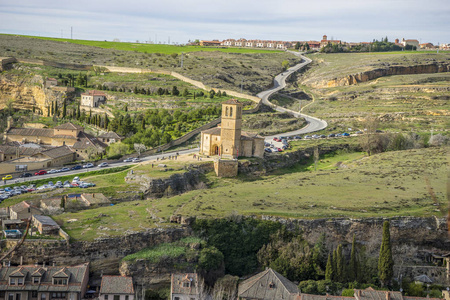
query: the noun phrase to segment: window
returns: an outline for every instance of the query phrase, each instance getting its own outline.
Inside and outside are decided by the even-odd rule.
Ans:
[[[10,276],[10,285],[15,285],[16,283],[15,278],[11,278]]]
[[[38,296],[38,292],[36,291],[32,291],[32,296],[31,294],[32,298],[37,298]]]
[[[190,283],[188,282],[184,282],[183,285],[183,287],[190,287]]]
[[[120,295],[114,295],[114,300],[120,300]]]
[[[108,300],[108,295],[104,295],[104,300]]]
[[[125,300],[129,300],[129,296],[127,294],[125,297]]]
[[[17,293],[16,296],[16,300],[21,300],[21,294]]]
[[[230,107],[230,116],[234,115],[233,114],[233,109],[234,108]]]
[[[180,298],[179,297],[175,297],[175,299],[173,300],[180,300]]]
[[[24,278],[23,277],[19,277],[18,280],[18,285],[23,285],[24,283]]]
[[[40,282],[40,278],[38,277],[33,277],[33,284],[39,284]]]
[[[13,293],[9,293],[8,298],[8,300],[14,300],[14,294]]]
[[[41,295],[41,300],[45,300],[46,299],[46,295],[47,294],[43,293]]]
[[[228,107],[226,107],[225,116],[228,116]]]

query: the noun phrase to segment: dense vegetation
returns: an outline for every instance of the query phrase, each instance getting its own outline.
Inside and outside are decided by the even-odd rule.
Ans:
[[[372,43],[362,44],[357,45],[352,47],[346,44],[335,44],[329,43],[324,47],[320,49],[320,52],[325,53],[329,53],[352,52],[384,52],[391,51],[412,50],[416,50],[416,47],[408,45],[404,47],[402,47],[394,43],[388,41],[387,37],[379,41],[374,39]]]

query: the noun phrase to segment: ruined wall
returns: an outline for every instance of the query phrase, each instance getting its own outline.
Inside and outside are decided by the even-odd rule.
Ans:
[[[238,175],[238,164],[239,164],[237,160],[228,160],[216,159],[214,162],[214,168],[215,172],[218,177],[234,177]]]

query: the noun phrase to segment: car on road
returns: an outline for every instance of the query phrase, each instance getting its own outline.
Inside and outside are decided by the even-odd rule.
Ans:
[[[294,139],[302,139],[302,137],[300,136],[295,136]]]
[[[106,162],[104,162],[100,164],[99,163],[98,167],[107,167],[110,165]]]
[[[73,167],[72,166],[71,170],[77,170],[82,169],[82,166],[81,165],[77,165]]]
[[[132,158],[127,158],[122,161],[127,163],[128,162],[132,162]]]
[[[278,152],[283,152],[283,149],[279,148],[277,148]]]
[[[327,138],[325,137],[327,136],[323,135],[318,136],[321,138]]]
[[[13,178],[12,175],[6,175],[2,177],[2,180],[9,180]]]
[[[332,133],[328,135],[329,138],[337,136],[333,133]]]
[[[30,173],[24,173],[19,176],[20,178],[31,177],[34,175]]]
[[[94,164],[92,163],[88,163],[84,165],[83,164],[83,168],[93,168],[94,166]]]
[[[54,169],[49,170],[47,173],[50,174],[58,173],[58,170]]]
[[[66,167],[64,167],[60,169],[60,172],[65,172],[70,171],[70,168]]]
[[[268,153],[272,153],[272,150],[269,148],[265,148],[264,151]]]
[[[132,162],[139,162],[142,161],[138,158],[134,158],[133,157]]]
[[[308,135],[307,135],[303,138],[306,139],[311,139],[312,137]]]
[[[347,137],[350,136],[350,134],[345,132],[346,133],[344,133],[341,135]]]

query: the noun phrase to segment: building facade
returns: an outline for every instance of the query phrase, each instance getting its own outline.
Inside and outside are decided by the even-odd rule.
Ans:
[[[218,155],[222,157],[232,158],[243,157],[264,157],[264,138],[256,134],[253,134],[242,132],[242,103],[234,99],[230,99],[222,104],[222,110],[221,123],[220,127],[213,128],[202,132],[201,135],[201,139],[200,154],[211,156]]]
[[[26,300],[30,299],[45,300],[55,299],[78,300],[84,299],[87,287],[89,276],[89,265],[87,263],[74,266],[39,266],[35,265],[11,266],[0,266],[0,300]]]
[[[134,300],[134,293],[135,295],[132,277],[122,276],[107,276],[102,276],[101,286],[99,294],[99,300]]]
[[[171,274],[171,289],[170,300],[198,300],[201,293],[200,289],[199,278],[197,273],[186,273],[182,274]]]
[[[94,90],[90,90],[90,91],[81,94],[81,104],[82,106],[95,107],[99,107],[100,105],[105,103],[106,99],[106,95],[102,92]]]

